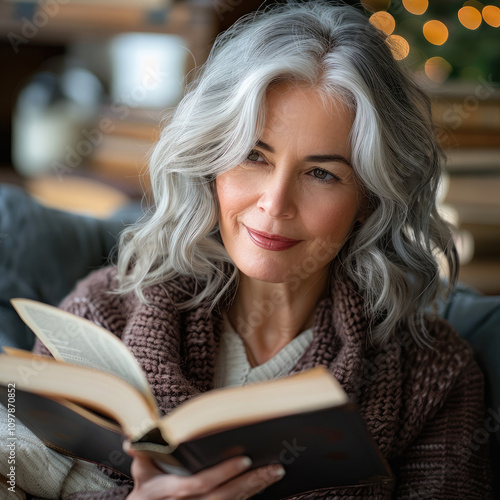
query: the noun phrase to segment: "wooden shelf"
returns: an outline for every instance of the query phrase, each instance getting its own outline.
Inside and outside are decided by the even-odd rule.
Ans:
[[[453,207],[457,210],[460,223],[475,224],[488,224],[492,226],[496,226],[500,232],[500,171],[497,172],[493,172],[489,175],[454,175],[450,176],[450,187],[445,202]]]
[[[181,36],[185,39],[192,56],[188,60],[187,75],[196,66],[200,65],[206,60],[212,44],[219,30],[219,20],[212,4],[191,1],[176,2],[161,8],[154,8],[136,4],[124,5],[120,4],[77,2],[63,4],[50,2],[51,8],[44,6],[44,0],[23,2],[0,2],[0,37],[7,40],[12,45],[15,52],[21,51],[23,46],[29,43],[65,45],[74,41],[97,40],[105,40],[117,34],[129,32],[163,33]],[[23,14],[27,9],[32,15]],[[40,21],[36,22],[38,12]]]
[[[500,259],[484,259],[479,260],[472,260],[468,265],[461,266],[459,276],[460,281],[469,285],[486,295],[500,295]]]
[[[106,37],[113,34],[127,32],[151,32],[166,33],[189,37],[195,43],[204,43],[217,33],[218,24],[215,11],[211,6],[188,1],[176,2],[161,8],[154,8],[137,3],[135,5],[111,4],[104,2],[91,5],[85,2],[57,3],[56,7],[50,2],[51,7],[44,8],[44,1],[12,2],[0,2],[0,34],[4,36],[11,33],[30,39],[57,41],[61,43],[66,43],[84,37],[88,34]],[[26,19],[30,19],[31,31],[27,27]],[[37,23],[37,13],[44,13],[40,17]],[[32,15],[25,15],[27,9]],[[22,3],[23,9],[19,9]]]

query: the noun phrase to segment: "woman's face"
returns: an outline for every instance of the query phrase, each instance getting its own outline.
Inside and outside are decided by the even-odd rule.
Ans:
[[[268,91],[266,105],[266,122],[263,134],[245,161],[216,179],[217,192],[220,205],[219,225],[223,242],[228,253],[240,271],[249,277],[268,282],[283,283],[298,278],[304,280],[325,271],[348,237],[356,220],[361,216],[362,193],[355,180],[350,161],[348,138],[353,120],[351,112],[339,102],[330,100],[331,106],[326,107],[317,92],[310,88],[281,84]]]

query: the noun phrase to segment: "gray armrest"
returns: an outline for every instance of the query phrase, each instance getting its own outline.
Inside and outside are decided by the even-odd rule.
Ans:
[[[133,222],[140,216],[140,209],[137,205],[117,217],[106,221],[47,208],[39,204],[20,188],[8,185],[0,185],[0,345],[14,346],[26,349],[31,349],[34,339],[31,332],[18,317],[8,301],[12,297],[26,297],[57,305],[73,288],[76,282],[90,272],[106,263],[110,252],[116,244],[117,236],[127,223]]]
[[[440,313],[458,332],[462,337],[468,341],[474,350],[477,361],[481,367],[485,376],[488,411],[488,416],[495,420],[493,424],[497,427],[496,432],[497,438],[500,442],[500,309],[500,296],[484,296],[463,284],[459,284],[455,292],[447,301],[440,304]]]

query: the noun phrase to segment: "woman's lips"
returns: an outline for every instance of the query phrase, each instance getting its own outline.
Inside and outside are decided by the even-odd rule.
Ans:
[[[264,249],[274,251],[280,251],[288,249],[294,246],[302,241],[288,238],[278,235],[270,234],[255,230],[245,226],[250,237],[253,242],[258,246]]]

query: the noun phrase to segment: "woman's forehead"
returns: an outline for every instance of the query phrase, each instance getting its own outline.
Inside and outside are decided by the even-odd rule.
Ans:
[[[344,119],[348,118],[352,124],[354,116],[351,105],[347,104],[347,100],[342,95],[343,91],[334,92],[329,92],[324,88],[304,83],[292,82],[281,82],[270,85],[267,90],[264,105],[267,113],[279,108],[280,113],[286,116],[288,113],[291,119],[296,118],[295,114],[299,107],[300,102],[303,108],[314,108],[324,114],[328,114],[332,119],[337,119],[340,115]]]
[[[346,142],[351,129],[353,118],[350,109],[341,102],[333,97],[326,99],[322,98],[317,89],[310,87],[283,84],[269,91],[266,102],[266,116],[265,125],[262,138],[271,136],[274,141],[283,141],[289,135],[293,140],[307,138],[320,146],[323,142],[328,145],[335,138],[340,142]]]

